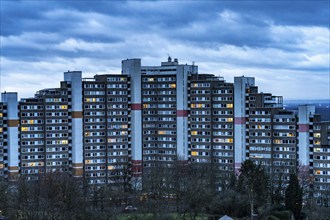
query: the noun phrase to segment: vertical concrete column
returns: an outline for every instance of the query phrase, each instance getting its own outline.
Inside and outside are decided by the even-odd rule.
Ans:
[[[238,172],[241,166],[241,164],[246,158],[246,89],[250,86],[254,86],[256,80],[252,77],[247,77],[241,76],[243,77],[235,77],[234,80],[234,143],[235,165],[235,172]]]
[[[299,164],[303,170],[308,170],[309,166],[309,122],[310,116],[315,114],[315,106],[307,105],[303,105],[298,107],[298,128],[299,136],[298,141],[299,139],[298,145],[299,149],[298,153],[299,157]]]
[[[181,65],[177,67],[176,82],[176,94],[177,116],[177,156],[179,161],[188,161],[188,76],[189,72],[193,72],[192,71],[193,66]]]
[[[131,159],[132,167],[132,175],[135,180],[139,179],[142,175],[142,117],[141,86],[141,59],[128,59],[122,61],[122,74],[130,75],[131,89],[131,143],[132,161]],[[134,182],[139,182],[138,180]]]
[[[7,107],[7,123],[8,129],[7,142],[8,173],[8,180],[12,181],[17,180],[19,171],[18,164],[19,164],[18,157],[19,146],[18,145],[18,126],[19,122],[18,117],[18,96],[16,92],[12,92],[6,93],[6,92],[1,94],[2,102],[6,103]]]
[[[72,127],[72,173],[74,177],[82,177],[83,175],[83,124],[82,120],[83,116],[82,111],[82,71],[70,71],[64,73],[64,81],[70,82],[71,86],[71,105]]]

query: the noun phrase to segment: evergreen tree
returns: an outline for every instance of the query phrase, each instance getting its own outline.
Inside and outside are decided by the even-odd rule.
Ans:
[[[256,165],[253,161],[249,160],[246,160],[242,165],[240,171],[241,172],[238,181],[238,191],[242,192],[247,194],[249,199],[251,213],[251,217],[254,213],[254,210],[259,206],[263,205],[266,201],[268,196],[269,180],[264,170],[261,166],[262,165]]]
[[[297,175],[293,174],[291,174],[290,177],[289,184],[286,190],[285,195],[285,205],[288,210],[292,211],[296,220],[299,220],[302,207],[302,202],[303,192],[302,188],[299,184],[298,177],[297,179]]]

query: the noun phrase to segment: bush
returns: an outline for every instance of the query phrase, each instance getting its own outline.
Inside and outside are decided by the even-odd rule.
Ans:
[[[273,212],[270,216],[267,217],[267,220],[291,220],[292,212],[288,210],[284,210],[286,211],[277,211]]]
[[[270,216],[269,217],[268,215],[267,220],[282,220],[272,215]]]

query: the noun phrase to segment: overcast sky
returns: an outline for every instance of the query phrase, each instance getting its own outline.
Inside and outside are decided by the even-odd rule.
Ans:
[[[254,76],[261,91],[284,96],[284,99],[330,99],[330,34],[329,19],[330,1],[213,1],[114,1],[82,0],[78,1],[28,0],[21,1],[11,0],[1,0],[1,91],[18,91],[20,97],[32,97],[36,91],[44,88],[59,87],[59,83],[63,78],[63,72],[69,70],[82,70],[84,77],[91,77],[96,74],[109,73],[120,73],[121,60],[128,58],[142,58],[142,65],[158,65],[169,57],[178,58],[180,63],[189,64],[195,61],[200,73],[208,73],[224,76],[227,81],[233,82],[233,76]]]

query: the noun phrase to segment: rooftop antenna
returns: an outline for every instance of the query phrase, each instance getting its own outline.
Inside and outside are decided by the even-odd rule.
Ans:
[[[192,61],[192,74],[196,73],[195,72],[194,69],[195,71],[195,61]]]

